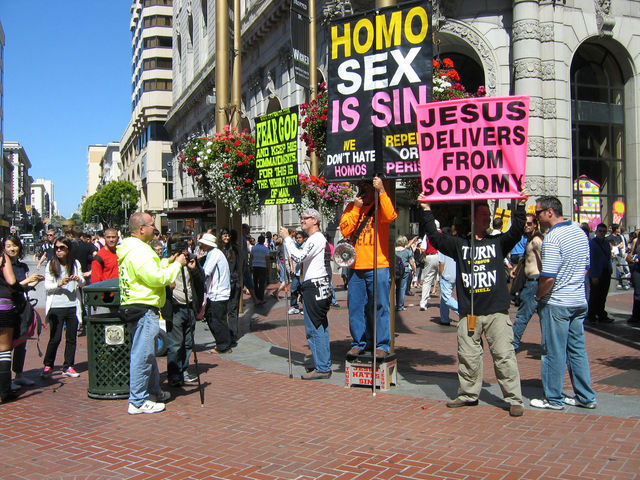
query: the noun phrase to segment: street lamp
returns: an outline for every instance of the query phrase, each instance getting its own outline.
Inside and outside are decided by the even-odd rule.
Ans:
[[[121,204],[124,210],[124,223],[126,226],[128,218],[127,212],[130,205],[130,194],[121,193]]]

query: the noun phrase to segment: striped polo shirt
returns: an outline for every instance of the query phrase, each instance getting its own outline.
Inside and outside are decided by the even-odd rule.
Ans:
[[[565,221],[557,224],[550,228],[544,239],[542,246],[542,269],[541,276],[556,278],[549,296],[545,297],[548,303],[552,305],[569,307],[582,306],[587,304],[585,292],[585,271],[589,268],[590,256],[588,238],[581,228],[570,221]]]

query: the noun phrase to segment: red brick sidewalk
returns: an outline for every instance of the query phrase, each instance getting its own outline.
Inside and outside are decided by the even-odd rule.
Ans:
[[[522,418],[514,419],[494,405],[448,411],[440,401],[381,394],[374,398],[368,390],[345,388],[320,382],[307,382],[235,363],[230,358],[201,354],[200,358],[206,398],[203,409],[196,389],[180,391],[161,414],[128,416],[126,401],[91,400],[87,397],[86,344],[83,336],[78,345],[78,379],[55,377],[24,393],[17,401],[0,406],[0,449],[3,463],[0,471],[3,479],[46,479],[53,478],[108,479],[120,478],[151,479],[213,478],[218,479],[546,479],[640,479],[640,419],[527,410]],[[437,326],[413,307],[399,317],[396,327],[400,368],[455,374],[455,329]],[[638,362],[638,350],[589,332],[587,340],[594,370],[594,380],[625,371]],[[518,356],[525,383],[539,378],[535,346],[539,335],[537,322],[531,324],[524,338],[528,349]],[[286,347],[281,315],[275,310],[255,324],[259,336]],[[345,308],[331,311],[331,336],[336,357],[349,342]],[[34,344],[29,344],[27,370],[32,379],[42,366]],[[304,351],[304,338],[299,326],[293,328],[295,348]],[[485,381],[494,382],[492,368],[485,368]]]

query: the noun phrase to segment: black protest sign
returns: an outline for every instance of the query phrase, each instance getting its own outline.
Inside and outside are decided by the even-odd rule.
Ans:
[[[325,178],[329,181],[368,179],[377,174],[386,178],[420,177],[415,108],[431,99],[432,79],[431,2],[413,2],[378,10],[362,15],[341,18],[331,23],[328,70],[328,106],[329,110]]]
[[[257,183],[259,191],[260,203],[264,205],[276,205],[291,204],[300,201],[301,194],[298,179],[297,151],[298,127],[298,106],[285,109],[259,117],[256,121],[256,165],[258,173]]]

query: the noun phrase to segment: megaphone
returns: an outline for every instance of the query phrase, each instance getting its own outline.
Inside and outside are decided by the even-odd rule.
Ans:
[[[356,257],[356,253],[355,249],[351,244],[346,242],[342,242],[337,245],[335,249],[333,258],[337,265],[341,267],[348,267],[352,265],[355,261]]]

